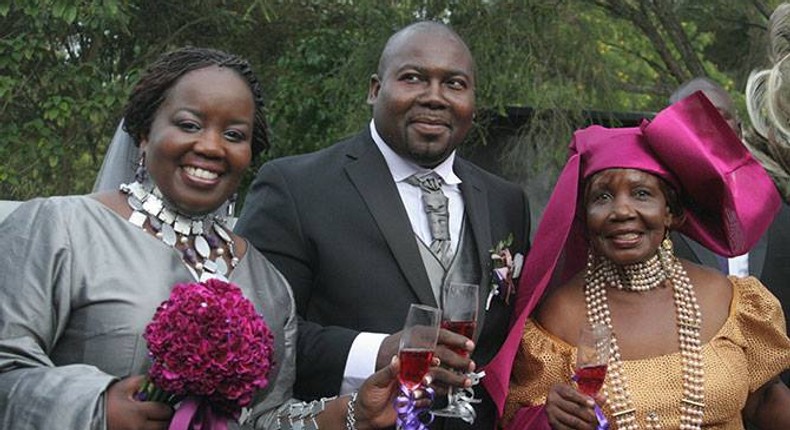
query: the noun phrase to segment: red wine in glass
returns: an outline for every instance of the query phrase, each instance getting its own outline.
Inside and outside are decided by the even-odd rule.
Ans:
[[[402,349],[399,353],[400,364],[399,381],[410,390],[419,387],[424,377],[428,373],[434,352],[426,349]]]
[[[611,339],[611,332],[608,326],[602,324],[584,325],[580,330],[577,346],[577,358],[574,378],[579,391],[589,396],[594,397],[602,387],[605,381],[610,353]]]
[[[475,284],[458,282],[451,282],[443,287],[442,294],[442,328],[462,335],[469,339],[474,339],[479,303],[479,286]],[[445,408],[432,411],[437,416],[461,418],[471,424],[474,420],[477,414],[470,404],[475,393],[467,388],[461,389],[469,392],[471,397],[458,395],[459,391],[450,386],[447,393],[448,403]],[[451,349],[457,354],[464,357],[468,357],[470,352],[461,347],[452,346]]]
[[[462,335],[472,340],[476,329],[476,321],[472,320],[473,321],[442,321],[441,326],[442,328]],[[453,351],[461,356],[468,357],[469,351],[462,348],[452,348]]]
[[[605,363],[600,365],[593,365],[577,368],[575,372],[575,378],[579,391],[589,396],[595,396],[599,391],[603,385],[606,376],[607,366]]]

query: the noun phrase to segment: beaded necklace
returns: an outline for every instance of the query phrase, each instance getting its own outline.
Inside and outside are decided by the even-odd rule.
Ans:
[[[652,257],[646,261],[620,268],[604,256],[596,258],[591,253],[588,258],[584,292],[587,310],[587,317],[590,324],[606,324],[611,330],[610,358],[608,365],[608,382],[606,388],[607,399],[618,429],[635,430],[639,428],[636,419],[636,412],[631,399],[618,345],[612,325],[606,292],[607,286],[627,291],[644,292],[655,288],[669,280],[673,287],[673,295],[676,312],[683,378],[683,398],[679,401],[681,430],[701,429],[704,410],[704,380],[702,350],[700,335],[702,318],[692,285],[680,261],[671,256]],[[660,429],[659,417],[652,411],[648,416],[647,429]],[[667,253],[664,249],[658,253]]]
[[[227,218],[214,214],[199,216],[192,216],[181,213],[169,206],[156,185],[148,188],[138,181],[127,184],[121,184],[120,189],[127,196],[127,203],[133,211],[128,220],[136,226],[144,229],[147,221],[150,228],[155,232],[155,236],[167,245],[179,251],[183,262],[196,280],[203,281],[212,278],[219,278],[226,281],[230,271],[237,266],[239,260],[235,254],[235,243],[227,223]],[[226,259],[230,260],[230,268]]]

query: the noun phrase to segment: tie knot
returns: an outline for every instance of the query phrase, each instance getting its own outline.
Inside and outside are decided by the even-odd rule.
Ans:
[[[422,177],[419,177],[415,174],[406,179],[406,182],[412,185],[417,186],[425,190],[432,192],[436,192],[441,190],[441,186],[443,182],[442,178],[437,174],[432,172]]]

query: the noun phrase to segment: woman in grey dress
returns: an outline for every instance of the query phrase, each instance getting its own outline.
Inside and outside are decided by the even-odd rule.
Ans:
[[[125,128],[139,149],[139,167],[134,179],[114,190],[83,196],[54,197],[26,202],[0,225],[0,241],[6,245],[0,256],[0,428],[17,429],[166,429],[174,411],[163,403],[133,400],[148,366],[147,350],[142,334],[159,304],[169,296],[172,285],[215,277],[227,279],[240,287],[275,334],[274,363],[267,388],[257,395],[250,410],[243,413],[240,424],[246,428],[284,428],[302,424],[333,428],[351,426],[380,427],[394,424],[391,399],[396,389],[397,362],[371,377],[361,389],[359,403],[346,397],[302,406],[309,408],[301,424],[290,406],[297,327],[292,294],[283,276],[259,253],[228,228],[227,207],[252,159],[268,145],[259,83],[245,60],[219,51],[187,47],[164,55],[148,69],[132,92],[124,114]]]

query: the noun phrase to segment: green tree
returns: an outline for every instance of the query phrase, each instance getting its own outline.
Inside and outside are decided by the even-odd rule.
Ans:
[[[0,198],[18,199],[89,191],[128,93],[142,67],[164,51],[183,45],[211,46],[240,54],[251,60],[263,81],[274,146],[268,158],[316,150],[360,129],[370,118],[365,100],[370,76],[375,70],[380,50],[393,31],[417,19],[441,20],[453,26],[471,46],[478,68],[478,112],[476,127],[464,149],[470,156],[488,152],[499,172],[532,188],[540,206],[541,195],[551,188],[572,130],[586,123],[582,110],[648,112],[662,108],[673,88],[692,75],[705,74],[723,83],[738,99],[749,70],[760,65],[764,56],[763,35],[766,18],[779,1],[718,0],[707,2],[683,0],[406,0],[402,1],[342,0],[202,0],[192,1],[92,0],[13,0],[0,9]],[[529,126],[503,140],[491,122],[514,105],[534,108]]]

